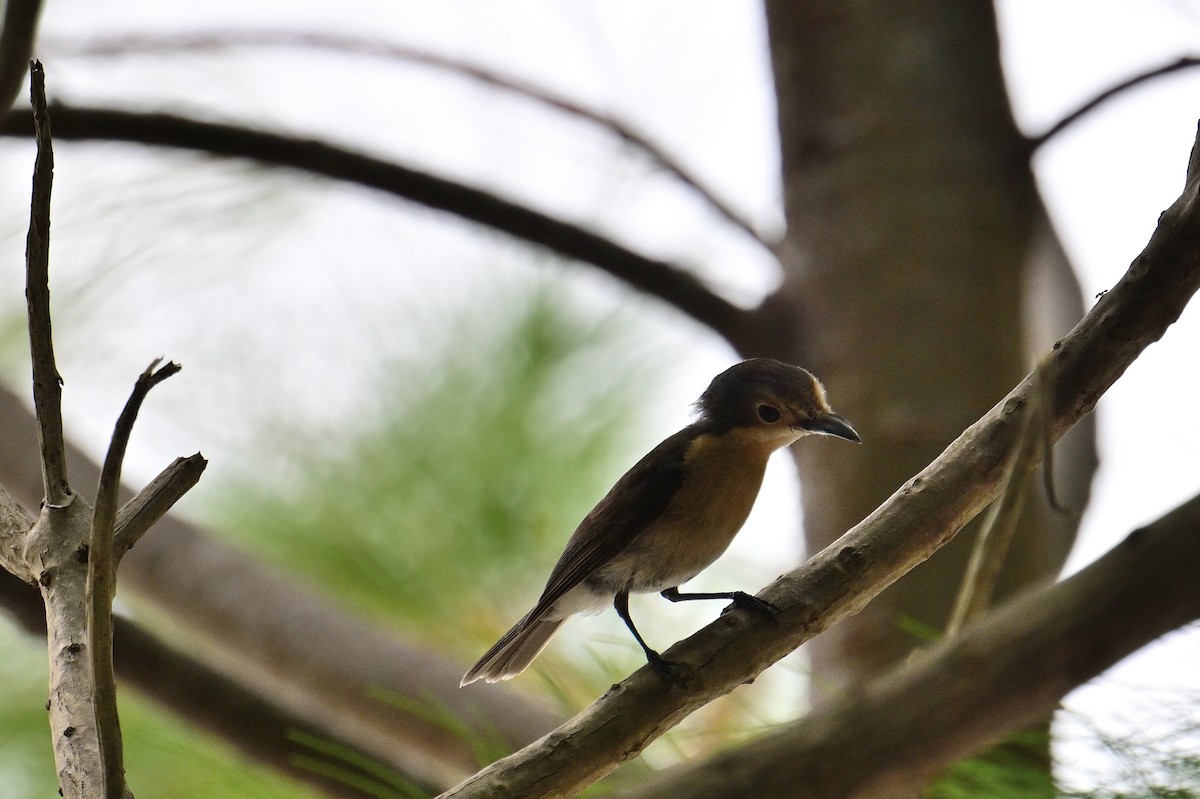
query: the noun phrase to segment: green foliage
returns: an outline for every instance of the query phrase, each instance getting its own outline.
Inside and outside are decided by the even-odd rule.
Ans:
[[[216,526],[237,532],[238,542],[320,584],[343,601],[384,619],[404,619],[436,639],[463,641],[464,629],[473,645],[493,637],[535,593],[567,535],[625,463],[637,421],[656,392],[651,373],[652,349],[623,312],[598,315],[556,285],[543,282],[534,288],[496,288],[436,325],[418,324],[422,330],[446,331],[417,352],[382,360],[360,407],[326,430],[297,429],[277,420],[258,447],[286,456],[282,479],[248,475],[231,485]]]
[[[222,743],[190,729],[132,691],[123,690],[119,698],[127,770],[134,795],[173,797],[200,796],[227,799],[315,799],[318,795],[263,768],[251,765]],[[19,634],[8,623],[0,623],[0,679],[5,687],[0,694],[0,795],[4,799],[28,799],[57,796],[58,787],[44,702],[48,683],[44,644]]]
[[[980,799],[985,796],[994,799],[1049,799],[1057,794],[1047,767],[1048,734],[1043,730],[1030,730],[1012,734],[999,744],[980,754],[957,763],[944,773],[924,795],[928,799]]]

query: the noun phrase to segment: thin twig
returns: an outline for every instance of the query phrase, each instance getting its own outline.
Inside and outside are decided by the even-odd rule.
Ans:
[[[594,232],[479,189],[406,166],[357,153],[316,140],[304,139],[166,114],[149,114],[103,109],[80,109],[58,105],[55,109],[55,132],[58,139],[114,140],[192,150],[218,156],[253,159],[265,164],[287,167],[372,188],[474,221],[565,256],[592,264],[645,293],[665,301],[736,344],[757,338],[759,318],[715,293],[691,273],[677,265],[642,255]],[[0,121],[0,135],[27,135],[31,125],[29,115],[13,111]]]
[[[1136,75],[1100,93],[1068,114],[1041,134],[1030,138],[1029,145],[1031,150],[1036,150],[1052,138],[1109,100],[1141,84],[1178,71],[1200,66],[1200,58],[1192,57],[1184,57],[1172,62]]]
[[[88,608],[88,642],[96,712],[96,723],[103,769],[106,799],[124,799],[125,789],[122,743],[117,707],[112,652],[113,643],[112,604],[115,588],[113,541],[121,470],[131,431],[142,402],[153,387],[179,371],[180,367],[172,361],[157,369],[160,360],[155,360],[139,377],[129,399],[117,420],[99,482],[90,539],[87,584]]]
[[[45,505],[50,508],[65,507],[73,497],[66,475],[66,463],[61,411],[62,381],[56,366],[52,336],[49,287],[49,252],[50,210],[54,165],[50,122],[47,110],[44,71],[39,61],[31,63],[31,90],[32,114],[37,145],[37,152],[34,169],[30,219],[26,247],[26,291],[32,367],[34,404],[38,420]]]
[[[0,34],[0,115],[8,111],[17,100],[32,56],[38,21],[43,4],[41,0],[7,0],[4,5]]]
[[[404,61],[449,72],[513,94],[605,129],[645,155],[655,164],[693,191],[721,216],[773,254],[776,247],[748,219],[707,186],[690,170],[632,124],[547,88],[495,70],[420,48],[353,36],[315,32],[226,30],[189,34],[124,35],[91,38],[81,41],[59,40],[49,42],[48,49],[69,55],[100,56],[242,47],[304,48]]]
[[[946,637],[956,635],[966,624],[983,615],[991,602],[993,591],[1018,523],[1024,503],[1028,473],[1036,464],[1041,450],[1034,443],[1037,439],[1034,430],[1035,420],[1044,416],[1036,406],[1040,401],[1040,394],[1032,392],[1030,401],[1025,405],[1016,444],[1005,472],[1001,494],[991,505],[980,526],[945,632]]]
[[[191,456],[178,458],[149,483],[146,487],[120,509],[116,516],[113,549],[114,564],[118,564],[124,553],[131,549],[144,533],[165,514],[198,482],[207,465],[207,461],[200,453]]]

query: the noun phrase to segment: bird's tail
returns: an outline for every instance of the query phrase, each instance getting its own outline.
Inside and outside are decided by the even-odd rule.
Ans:
[[[463,677],[459,686],[464,686],[481,679],[489,683],[509,679],[523,671],[542,650],[565,619],[546,619],[542,616],[534,617],[532,612],[524,617],[493,645]]]

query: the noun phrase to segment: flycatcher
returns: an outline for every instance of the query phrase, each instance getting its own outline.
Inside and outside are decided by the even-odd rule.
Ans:
[[[696,403],[697,420],[662,442],[628,471],[577,527],[552,571],[539,601],[462,677],[461,686],[482,679],[488,682],[509,679],[525,669],[569,616],[583,612],[598,612],[612,604],[657,672],[668,680],[676,679],[677,667],[646,644],[630,617],[627,598],[631,592],[657,592],[672,602],[720,598],[773,614],[777,610],[769,603],[742,591],[684,594],[677,589],[716,560],[726,549],[747,518],[759,491],[770,453],[811,433],[830,435],[858,443],[862,440],[849,423],[830,409],[823,385],[806,369],[761,357],[740,362],[715,377]]]

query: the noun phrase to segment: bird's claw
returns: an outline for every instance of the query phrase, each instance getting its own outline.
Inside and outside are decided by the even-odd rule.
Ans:
[[[777,615],[781,612],[779,607],[768,601],[742,591],[735,591],[732,596],[732,603],[722,610],[721,616],[735,608],[744,608],[764,615],[771,620],[777,622]]]
[[[667,660],[655,652],[647,652],[647,659],[650,666],[664,681],[672,685],[681,685],[686,679],[688,672],[687,666],[679,662]]]

